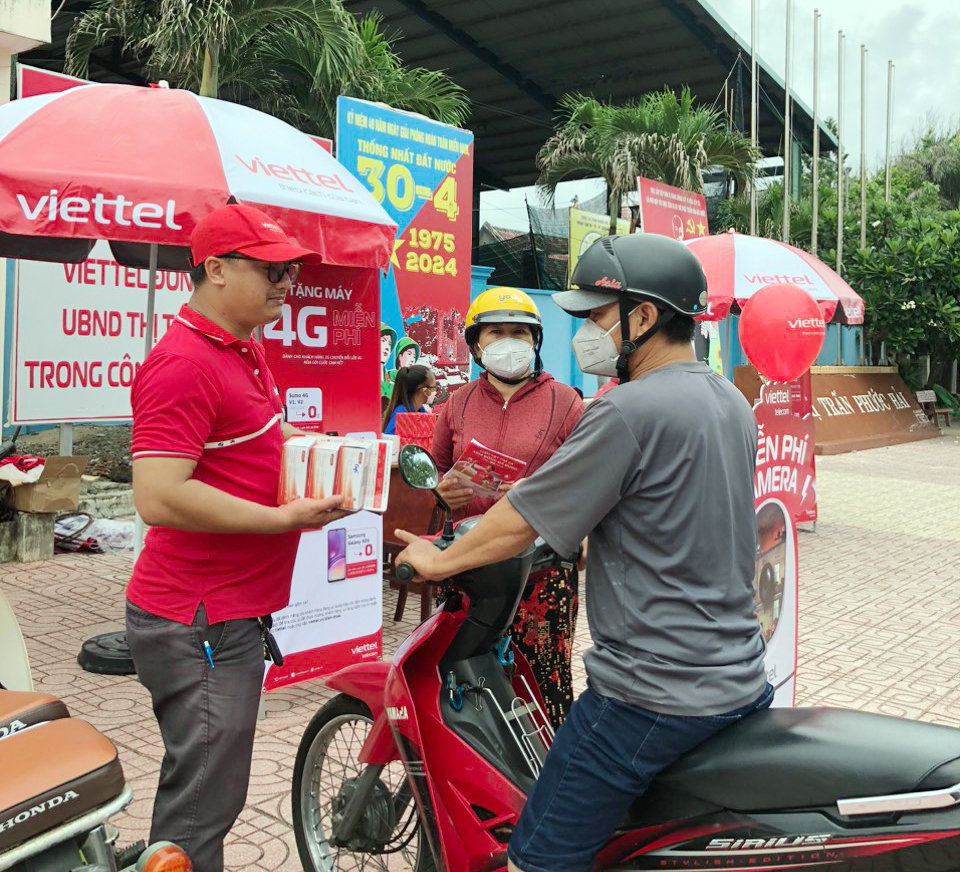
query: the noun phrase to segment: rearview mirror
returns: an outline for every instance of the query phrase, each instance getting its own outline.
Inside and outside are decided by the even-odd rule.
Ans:
[[[399,455],[398,464],[403,480],[411,487],[423,490],[434,490],[439,485],[439,472],[435,462],[431,455],[421,447],[411,444],[401,448]]]

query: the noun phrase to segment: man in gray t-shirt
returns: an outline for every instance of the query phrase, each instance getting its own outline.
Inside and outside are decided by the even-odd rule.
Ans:
[[[599,693],[658,712],[676,715],[715,715],[754,701],[767,683],[762,661],[764,646],[754,610],[753,581],[756,553],[753,476],[757,436],[755,419],[749,404],[729,381],[697,361],[671,363],[615,388],[588,408],[581,423],[542,469],[507,494],[511,505],[560,554],[573,554],[589,533],[587,611],[593,645],[584,658],[589,681]]]
[[[640,235],[599,239],[581,258],[571,280],[579,289],[553,295],[559,306],[585,321],[572,342],[580,368],[589,373],[619,377],[621,384],[590,406],[566,442],[540,470],[516,486],[468,533],[444,551],[399,530],[408,547],[396,560],[411,563],[424,578],[440,579],[517,554],[539,535],[560,554],[569,555],[588,537],[588,620],[594,644],[585,656],[588,686],[557,733],[541,773],[518,820],[508,848],[512,872],[587,872],[632,802],[660,771],[718,731],[773,700],[763,666],[764,647],[753,598],[756,533],[753,485],[757,432],[752,409],[732,384],[696,360],[693,349],[694,316],[706,310],[706,283],[698,261],[685,246],[663,237]]]

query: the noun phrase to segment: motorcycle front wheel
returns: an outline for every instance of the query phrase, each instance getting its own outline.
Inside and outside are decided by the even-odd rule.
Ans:
[[[329,701],[312,719],[301,740],[294,768],[292,790],[293,827],[300,859],[306,872],[435,872],[434,859],[423,828],[416,803],[410,795],[405,771],[401,761],[390,762],[382,771],[368,807],[358,828],[357,845],[339,846],[332,844],[333,817],[342,806],[355,779],[359,778],[366,768],[357,758],[373,723],[372,713],[362,701],[342,693]]]

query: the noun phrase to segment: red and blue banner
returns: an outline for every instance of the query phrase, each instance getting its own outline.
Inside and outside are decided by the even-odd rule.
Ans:
[[[383,334],[391,338],[391,349],[383,352],[384,390],[388,390],[391,371],[421,359],[435,368],[439,381],[454,384],[468,378],[469,356],[463,337],[464,316],[469,305],[472,243],[473,134],[414,114],[352,98],[339,97],[336,148],[338,161],[363,183],[398,225],[391,261],[381,283],[381,315],[384,325]]]

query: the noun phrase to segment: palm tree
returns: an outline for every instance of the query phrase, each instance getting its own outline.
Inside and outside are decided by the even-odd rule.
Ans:
[[[690,90],[684,87],[679,96],[669,90],[647,94],[639,100],[617,105],[578,94],[568,95],[561,100],[562,123],[536,156],[540,173],[537,184],[545,201],[553,205],[557,183],[571,176],[599,176],[607,182],[612,234],[623,196],[636,189],[637,177],[642,176],[689,190],[703,192],[703,172],[710,167],[723,168],[731,176],[738,190],[743,190],[752,177],[758,156],[749,140],[728,129],[723,114],[712,107],[696,106]]]
[[[290,112],[294,122],[331,137],[336,123],[336,98],[340,94],[378,102],[457,126],[465,122],[469,113],[469,102],[463,89],[444,73],[419,67],[406,67],[392,48],[392,39],[381,30],[382,18],[377,11],[359,19],[352,19],[359,41],[360,50],[349,65],[333,70],[317,68],[316,60],[323,47],[314,44],[314,37],[308,34],[306,38],[271,43],[263,53],[267,65],[285,81]]]
[[[98,0],[76,21],[67,41],[67,71],[85,77],[93,50],[117,38],[127,51],[142,60],[147,77],[198,92],[256,106],[315,133],[333,136],[336,97],[339,93],[386,102],[455,125],[465,121],[469,105],[465,93],[443,73],[404,66],[379,28],[381,20],[377,15],[361,20],[345,10],[340,0]]]

